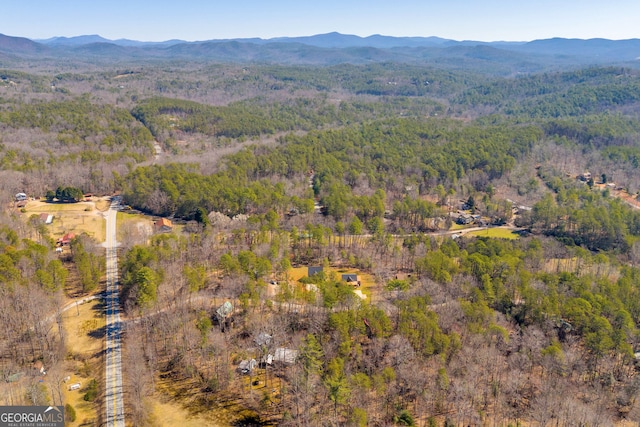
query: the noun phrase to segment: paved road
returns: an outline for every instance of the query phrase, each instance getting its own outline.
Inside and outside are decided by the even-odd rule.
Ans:
[[[106,427],[125,427],[123,395],[123,386],[121,358],[121,344],[122,322],[120,316],[119,290],[116,233],[116,214],[119,207],[119,202],[116,198],[112,203],[109,210],[106,214],[106,264],[107,286],[105,297],[107,318],[106,323],[106,344],[105,353],[106,361],[105,365],[106,373],[105,395]]]

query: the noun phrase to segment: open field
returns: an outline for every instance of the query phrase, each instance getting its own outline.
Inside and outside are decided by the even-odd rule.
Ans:
[[[362,285],[354,290],[359,290],[361,294],[365,296],[364,300],[370,302],[372,296],[372,292],[376,290],[376,284],[374,279],[372,275],[367,273],[362,273],[361,271],[354,269],[344,269],[333,269],[339,276],[343,274],[357,274],[360,282]]]
[[[519,238],[518,234],[514,233],[512,230],[504,228],[487,228],[487,229],[465,233],[465,236],[471,236],[484,237],[495,238],[510,239],[514,240]]]
[[[116,217],[117,225],[117,242],[129,242],[135,244],[145,244],[149,238],[153,233],[153,222],[150,216],[143,215],[134,213],[118,212]]]
[[[327,274],[335,273],[339,277],[343,274],[357,274],[362,286],[354,290],[360,291],[361,295],[365,297],[364,300],[370,302],[372,297],[377,289],[375,281],[372,275],[367,273],[362,273],[361,271],[354,269],[346,269],[340,268],[338,269],[329,267],[329,268],[325,270]],[[298,267],[291,268],[288,272],[288,276],[290,280],[296,282],[301,278],[307,276],[308,266]]]
[[[95,378],[101,384],[99,372],[102,365],[102,356],[105,319],[103,313],[103,304],[101,300],[95,300],[73,308],[63,313],[63,323],[66,333],[66,344],[68,359],[66,363],[67,375],[72,378],[62,385],[65,402],[71,405],[75,409],[77,417],[75,422],[64,424],[71,427],[76,426],[95,425],[98,418],[98,406],[83,399],[87,387],[90,381]],[[80,390],[69,390],[69,385],[80,383]]]
[[[92,237],[99,242],[103,242],[105,238],[105,221],[103,215],[109,208],[110,202],[108,196],[90,201],[75,203],[48,203],[44,201],[31,201],[25,206],[24,219],[29,220],[33,215],[48,214],[53,215],[53,224],[46,225],[51,237],[55,240],[68,233],[80,234],[85,233]],[[130,240],[135,244],[143,244],[153,232],[153,220],[147,215],[122,212],[118,212],[117,219],[118,241]],[[173,227],[176,232],[180,231],[177,227]]]
[[[206,426],[217,427],[226,427],[231,424],[218,424],[211,421],[200,415],[192,415],[181,405],[173,400],[165,398],[163,399],[158,398],[153,400],[151,407],[153,414],[151,418],[153,425],[160,427],[171,427],[175,426],[194,427]]]
[[[463,229],[469,228],[469,225],[464,225],[453,222],[450,227],[449,230],[452,231],[465,230]]]
[[[288,275],[289,279],[293,281],[297,281],[301,278],[308,275],[307,274],[308,268],[309,267],[305,266],[303,267],[293,267],[288,271]]]
[[[96,208],[97,202],[63,203],[49,203],[41,201],[30,201],[25,208],[25,219],[27,220],[33,215],[39,215],[43,213],[53,215],[53,223],[46,226],[52,238],[57,239],[68,233],[73,233],[77,235],[85,233],[92,237],[98,241],[104,241],[105,237],[105,223],[100,210]],[[105,202],[99,202],[98,206],[100,209]]]

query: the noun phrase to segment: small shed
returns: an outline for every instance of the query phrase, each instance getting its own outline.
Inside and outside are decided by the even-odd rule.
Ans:
[[[233,311],[233,305],[228,301],[224,303],[216,309],[216,313],[217,317],[221,320],[223,320],[230,315]]]
[[[42,213],[39,215],[39,219],[47,225],[52,223],[53,219],[53,215],[46,213]]]
[[[165,218],[161,218],[155,222],[155,227],[157,232],[168,232],[172,231],[173,226],[171,221],[169,219]]]

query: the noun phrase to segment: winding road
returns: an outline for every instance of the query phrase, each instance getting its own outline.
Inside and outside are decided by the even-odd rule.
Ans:
[[[122,343],[121,338],[123,324],[120,315],[116,230],[116,215],[119,208],[119,199],[114,198],[109,209],[106,214],[106,267],[107,287],[105,295],[106,311],[106,336],[105,359],[105,408],[106,412],[105,425],[109,427],[125,427],[121,354]]]

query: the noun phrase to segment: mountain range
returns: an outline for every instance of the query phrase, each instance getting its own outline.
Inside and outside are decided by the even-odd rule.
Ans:
[[[172,59],[201,61],[278,63],[287,64],[328,65],[343,63],[361,64],[381,62],[395,62],[438,65],[444,67],[480,70],[504,74],[591,65],[622,65],[634,67],[640,66],[640,39],[618,40],[596,39],[572,39],[556,38],[523,42],[497,42],[459,41],[435,37],[396,37],[377,35],[363,37],[334,33],[301,37],[227,39],[190,42],[179,40],[170,40],[162,42],[144,42],[126,39],[110,40],[97,35],[86,35],[74,37],[58,37],[42,40],[32,40],[25,38],[0,35],[0,65],[8,61],[29,59],[52,60],[83,60],[98,63],[102,61],[168,60]]]

